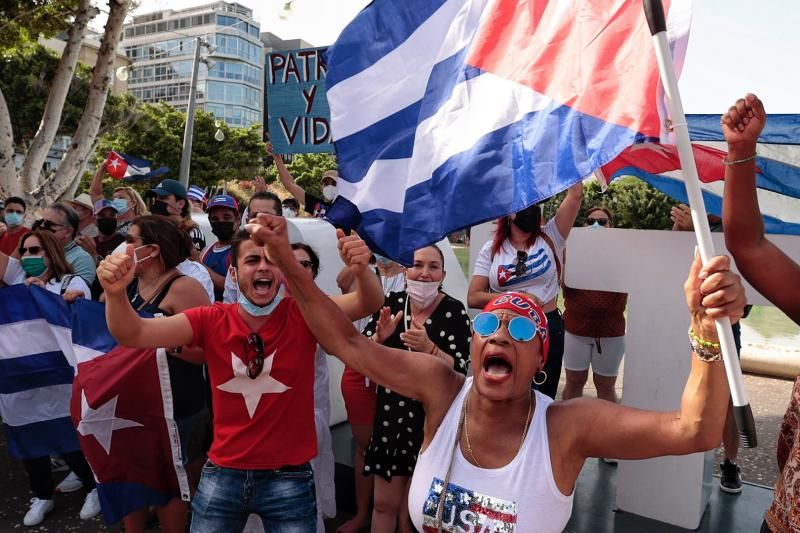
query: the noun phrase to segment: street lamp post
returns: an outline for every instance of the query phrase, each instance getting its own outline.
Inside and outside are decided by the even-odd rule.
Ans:
[[[200,37],[196,37],[195,42],[195,51],[187,112],[184,135],[179,181],[188,189],[193,137],[194,118],[196,103],[196,90],[200,59],[202,46],[209,46]]]

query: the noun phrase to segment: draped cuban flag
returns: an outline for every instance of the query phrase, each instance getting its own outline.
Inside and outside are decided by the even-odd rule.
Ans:
[[[139,181],[146,180],[163,175],[169,172],[169,168],[164,166],[160,167],[156,169],[152,169],[152,161],[138,158],[114,151],[110,151],[107,156],[108,162],[106,169],[108,173],[112,178],[120,180],[135,180]]]
[[[520,210],[566,189],[611,160],[632,143],[658,139],[663,134],[658,69],[640,0],[406,0],[375,0],[350,23],[327,53],[327,94],[340,172],[339,195],[327,215],[334,224],[356,229],[377,252],[408,264],[415,249],[435,241],[455,230]],[[681,65],[688,34],[690,2],[686,0],[666,1],[670,39],[676,64]]]
[[[757,145],[756,172],[759,204],[767,233],[800,235],[800,115],[770,115]],[[632,146],[624,151],[615,159],[597,171],[596,175],[602,184],[606,185],[613,179],[624,176],[636,176],[679,202],[688,203],[686,191],[676,146],[657,143],[646,143]],[[722,159],[726,156],[727,145],[720,127],[719,115],[687,115],[687,119],[702,192],[707,212],[721,217],[725,169]]]
[[[0,412],[10,455],[18,459],[31,459],[79,450],[78,440],[70,418],[69,407],[74,372],[72,362],[70,319],[68,310],[61,297],[39,288],[17,285],[0,289],[0,384]]]
[[[77,371],[72,390],[71,415],[80,440],[80,445],[98,481],[98,492],[105,521],[109,524],[115,523],[134,510],[166,504],[170,499],[179,496],[188,502],[189,490],[186,475],[182,465],[179,439],[172,413],[172,399],[166,355],[164,349],[154,350],[131,349],[118,345],[106,328],[104,304],[79,299],[73,306],[72,331]]]

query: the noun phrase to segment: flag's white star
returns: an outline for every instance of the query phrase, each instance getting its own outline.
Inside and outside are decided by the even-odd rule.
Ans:
[[[111,163],[110,161],[110,165],[114,171],[115,170],[116,170],[119,165],[119,161],[116,159],[112,159]]]
[[[251,420],[254,415],[262,394],[269,393],[282,393],[291,388],[275,379],[270,375],[274,358],[276,351],[265,358],[262,372],[254,379],[247,377],[247,365],[231,351],[233,378],[217,387],[221,390],[230,393],[243,395],[247,410]]]
[[[142,424],[129,420],[116,417],[116,406],[119,395],[115,396],[103,404],[96,409],[90,407],[86,398],[85,391],[81,390],[81,419],[76,430],[83,436],[93,435],[97,441],[103,448],[108,455],[110,452],[112,435],[115,430],[142,426]]]

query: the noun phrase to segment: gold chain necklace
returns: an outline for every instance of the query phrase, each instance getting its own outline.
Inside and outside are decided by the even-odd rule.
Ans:
[[[470,442],[467,419],[468,421],[468,407],[470,391],[468,391],[464,406],[464,415],[463,426],[467,450],[472,460],[478,468],[483,468],[482,466],[475,456]],[[521,450],[525,440],[531,421],[531,417],[533,402],[533,392],[531,392],[531,396],[529,396],[529,407],[519,447],[520,451]]]

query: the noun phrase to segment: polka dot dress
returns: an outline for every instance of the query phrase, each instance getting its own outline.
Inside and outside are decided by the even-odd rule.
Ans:
[[[424,412],[422,404],[378,385],[377,406],[370,443],[366,451],[364,474],[376,474],[390,482],[392,476],[412,476],[424,434]],[[446,295],[424,324],[428,336],[439,348],[455,358],[455,371],[466,374],[469,357],[469,344],[471,336],[470,323],[463,304]],[[384,305],[389,306],[393,315],[399,311],[404,310],[407,296],[403,292],[388,295]],[[404,329],[401,324],[384,344],[394,348],[407,349],[398,336]],[[364,330],[366,336],[374,335],[377,314]],[[404,319],[410,327],[410,317],[404,315]]]

